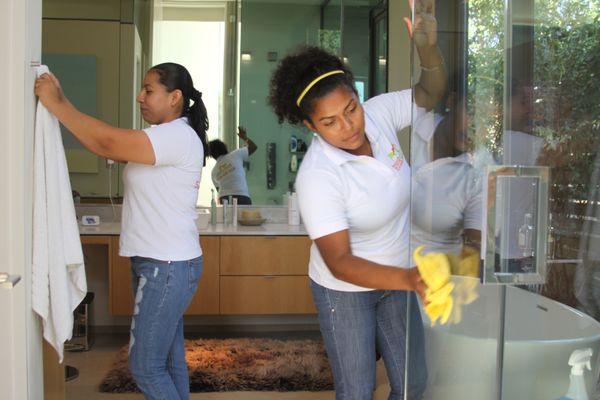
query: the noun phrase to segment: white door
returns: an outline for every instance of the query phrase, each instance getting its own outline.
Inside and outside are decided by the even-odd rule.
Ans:
[[[2,0],[0,4],[0,70],[0,86],[3,92],[0,98],[0,251],[1,256],[0,271],[23,277],[13,289],[0,288],[0,379],[0,398],[5,399],[23,399],[34,400],[43,399],[41,331],[31,309],[30,282],[31,247],[32,186],[34,103],[33,89],[35,69],[30,66],[31,61],[39,61],[41,53],[41,0]]]

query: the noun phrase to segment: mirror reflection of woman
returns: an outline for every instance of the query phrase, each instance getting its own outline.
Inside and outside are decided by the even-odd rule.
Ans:
[[[314,243],[311,249],[309,267],[310,283],[322,333],[333,373],[337,399],[371,399],[375,385],[376,349],[382,354],[391,386],[390,399],[402,399],[406,390],[409,399],[421,399],[426,379],[421,315],[415,306],[407,316],[408,300],[416,301],[415,290],[422,298],[426,287],[409,256],[409,238],[410,168],[403,155],[396,134],[410,124],[413,107],[411,89],[375,96],[363,104],[359,102],[352,72],[338,57],[316,47],[305,47],[284,58],[272,76],[269,101],[280,122],[306,126],[316,133],[297,175],[296,186],[301,214],[307,230]],[[432,1],[418,1],[416,5],[415,25],[407,24],[414,38],[422,67],[421,79],[415,88],[416,113],[423,114],[440,100],[446,89],[446,79],[442,58],[437,45],[436,23]],[[405,350],[407,319],[411,323],[410,379],[405,383]]]
[[[211,176],[214,185],[218,190],[220,202],[231,197],[237,199],[239,205],[252,205],[246,178],[245,170],[243,165],[256,150],[257,146],[248,136],[245,128],[241,126],[238,129],[238,136],[246,145],[236,150],[230,151],[225,143],[218,139],[213,140],[209,142],[210,156],[216,160],[216,164],[213,168]]]
[[[121,256],[131,258],[135,304],[133,312],[129,353],[129,367],[138,386],[148,399],[184,400],[189,398],[189,381],[185,358],[183,330],[183,314],[195,293],[202,270],[202,255],[195,220],[197,216],[195,209],[202,169],[207,151],[206,134],[208,127],[207,113],[199,91],[195,89],[189,72],[180,64],[164,63],[152,67],[145,75],[142,88],[137,98],[143,119],[153,126],[143,130],[117,128],[78,111],[63,94],[58,80],[52,74],[44,74],[36,81],[35,92],[44,106],[89,150],[99,156],[127,163],[123,176],[125,192],[124,197],[119,252]]]
[[[483,215],[482,196],[482,180],[474,166],[475,158],[473,144],[468,132],[469,121],[467,116],[465,99],[460,90],[449,93],[446,100],[446,113],[442,116],[428,115],[429,119],[438,120],[434,125],[424,123],[416,129],[413,142],[412,213],[411,239],[413,249],[423,244],[426,250],[456,255],[462,254],[463,242],[478,250],[480,246]],[[431,131],[421,132],[428,127]]]

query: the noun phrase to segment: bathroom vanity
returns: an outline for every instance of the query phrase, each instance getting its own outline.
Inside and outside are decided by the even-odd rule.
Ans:
[[[267,223],[260,226],[224,226],[220,224],[201,229],[199,238],[203,253],[203,272],[197,292],[185,315],[254,315],[277,314],[311,314],[316,312],[313,304],[309,286],[308,269],[309,251],[311,242],[303,227],[277,223]],[[87,245],[102,245],[108,248],[109,292],[109,311],[113,316],[130,316],[133,309],[133,296],[131,286],[131,272],[129,259],[118,255],[120,223],[108,222],[95,226],[80,226],[81,239],[85,253]]]

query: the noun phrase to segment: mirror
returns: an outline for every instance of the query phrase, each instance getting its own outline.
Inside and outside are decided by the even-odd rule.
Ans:
[[[239,76],[239,123],[247,129],[248,135],[257,145],[257,152],[250,157],[246,174],[248,185],[254,204],[281,204],[287,191],[293,187],[297,169],[302,161],[305,147],[311,142],[312,135],[307,129],[279,124],[266,102],[271,74],[279,62],[289,51],[302,44],[321,46],[343,58],[352,68],[361,100],[366,100],[371,92],[370,83],[371,76],[386,75],[385,64],[377,70],[378,75],[373,72],[371,60],[373,56],[370,21],[377,16],[380,21],[386,21],[387,4],[376,6],[379,2],[364,0],[347,1],[339,0],[316,1],[312,0],[296,0],[281,2],[270,2],[262,0],[244,0],[241,5],[241,22]],[[387,32],[379,30],[378,37],[383,43],[387,43]]]
[[[387,3],[376,0],[294,0],[280,1],[250,0],[208,3],[189,1],[152,4],[149,0],[113,0],[111,6],[103,7],[87,0],[84,7],[72,8],[67,0],[44,0],[43,60],[60,79],[67,95],[78,108],[110,124],[127,128],[144,127],[135,98],[145,71],[152,65],[167,61],[179,62],[189,69],[196,87],[201,91],[209,114],[209,140],[220,138],[232,151],[244,145],[237,137],[237,125],[243,125],[257,149],[243,166],[253,204],[282,204],[285,195],[291,188],[312,134],[306,129],[279,124],[266,101],[271,73],[284,56],[300,44],[319,45],[339,55],[352,67],[360,96],[363,101],[387,88]],[[88,152],[65,130],[63,134],[73,190],[79,193],[84,202],[104,202],[113,199],[118,203],[123,194],[121,175],[123,165],[110,163]],[[210,176],[216,161],[208,157],[203,175],[198,204],[209,205],[213,182]],[[203,52],[193,52],[199,37],[210,37],[215,40],[202,41]]]
[[[125,0],[102,3],[86,1],[78,7],[73,7],[72,2],[64,0],[43,0],[42,40],[42,60],[59,79],[66,95],[77,108],[112,125],[127,128],[140,128],[142,121],[135,99],[148,63],[150,47],[150,0]],[[86,150],[65,128],[61,126],[72,188],[78,195],[75,201],[98,202],[119,201],[123,194],[121,178],[122,166],[97,156]]]

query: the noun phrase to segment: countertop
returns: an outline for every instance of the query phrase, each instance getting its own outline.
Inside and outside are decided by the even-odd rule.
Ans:
[[[219,224],[203,229],[199,229],[199,236],[306,236],[307,233],[303,225],[295,226],[291,226],[287,224],[277,223],[267,223],[260,226],[245,226],[239,225],[236,227],[230,225],[226,226]],[[121,226],[120,222],[104,222],[96,226],[86,226],[79,224],[79,229],[80,235],[103,235],[107,236],[114,235],[120,235],[121,230]]]

